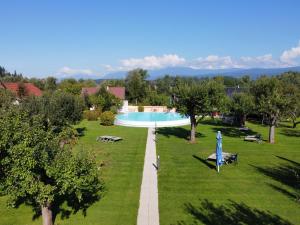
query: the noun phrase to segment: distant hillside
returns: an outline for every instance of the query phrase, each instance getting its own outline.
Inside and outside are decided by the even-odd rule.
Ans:
[[[226,76],[239,77],[245,75],[249,75],[252,79],[256,79],[258,77],[262,75],[277,75],[289,71],[295,71],[300,72],[300,66],[296,67],[278,68],[262,68],[240,69],[218,69],[214,70],[204,69],[196,69],[185,67],[172,67],[154,70],[149,70],[150,79],[155,79],[163,76],[167,74],[173,76],[179,75],[180,76],[195,76],[199,77],[206,76],[212,76],[221,75]],[[122,79],[126,77],[128,71],[120,71],[118,72],[110,73],[104,76],[102,79]]]

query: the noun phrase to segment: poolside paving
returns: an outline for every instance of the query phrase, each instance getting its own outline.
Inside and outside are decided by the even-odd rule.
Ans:
[[[157,177],[156,160],[156,152],[155,133],[155,128],[148,128],[148,132],[146,148],[145,156],[142,182],[140,196],[139,208],[138,212],[137,225],[159,225],[159,220],[158,197]]]

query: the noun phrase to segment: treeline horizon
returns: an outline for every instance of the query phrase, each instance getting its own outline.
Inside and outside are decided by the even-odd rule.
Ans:
[[[49,76],[40,78],[38,77],[29,77],[18,72],[15,69],[13,73],[8,71],[2,66],[0,66],[0,78],[2,82],[29,82],[34,84],[42,90],[44,90],[44,87],[42,83],[44,83],[50,78],[55,80],[57,84],[58,84],[66,80],[71,81],[82,83],[88,80],[89,84],[87,87],[91,86],[91,84],[94,80],[96,86],[104,82],[108,82],[106,83],[117,86],[125,86],[125,82],[126,78],[97,78],[93,79],[89,78],[73,78],[72,76],[61,79],[55,76]],[[219,74],[207,76],[198,75],[174,75],[166,74],[161,76],[154,79],[149,79],[149,73],[145,80],[151,83],[155,83],[155,81],[159,81],[165,79],[174,79],[179,78],[184,80],[188,82],[199,81],[213,79],[223,79],[225,87],[232,87],[239,86],[243,85],[245,80],[249,81],[253,81],[265,76],[270,77],[275,77],[279,76],[283,74],[291,73],[300,74],[300,72],[291,70],[289,71],[273,75],[269,75],[263,74],[254,77],[250,74],[240,75],[242,76],[231,75],[233,76]],[[131,71],[138,70],[148,71],[140,68],[136,68],[127,72],[127,76]]]

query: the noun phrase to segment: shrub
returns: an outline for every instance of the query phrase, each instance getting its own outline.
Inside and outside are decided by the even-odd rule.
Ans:
[[[144,106],[139,105],[138,108],[138,112],[144,112]]]
[[[110,109],[110,111],[114,113],[115,114],[119,113],[118,112],[118,107],[116,106],[111,106]]]
[[[101,115],[101,111],[100,110],[96,110],[90,111],[91,110],[86,110],[85,112],[84,110],[83,118],[88,120],[89,121],[94,121],[98,120],[99,116]]]
[[[114,124],[115,116],[113,112],[109,111],[106,111],[102,113],[100,117],[101,123],[102,125],[106,126],[110,126]]]

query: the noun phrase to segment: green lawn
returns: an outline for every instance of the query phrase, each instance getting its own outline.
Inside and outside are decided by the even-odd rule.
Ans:
[[[102,199],[90,207],[87,211],[87,215],[85,218],[81,212],[71,216],[67,219],[61,219],[59,214],[57,217],[56,222],[57,225],[71,225],[82,224],[91,225],[95,224],[112,225],[132,225],[136,223],[139,200],[140,188],[142,176],[147,133],[147,129],[139,128],[131,128],[115,126],[109,127],[100,126],[98,122],[91,122],[83,121],[77,127],[86,128],[84,136],[80,138],[76,148],[80,148],[96,152],[99,165],[104,164],[102,171],[102,176],[105,183],[105,193]],[[6,197],[0,197],[0,225],[25,225],[41,224],[41,218],[33,221],[32,218],[33,214],[30,208],[23,205],[18,209],[6,209]],[[123,141],[116,143],[106,143],[96,142],[96,137],[100,135],[113,135],[123,137]]]
[[[267,143],[260,144],[256,143],[244,142],[242,137],[244,133],[232,128],[206,122],[198,126],[197,144],[189,144],[186,139],[189,127],[173,128],[161,128],[158,135],[157,150],[161,160],[161,168],[159,172],[159,201],[160,221],[161,225],[178,224],[207,224],[211,225],[228,224],[300,224],[300,203],[295,201],[296,192],[300,189],[300,179],[296,184],[294,171],[300,172],[300,128],[294,129],[284,127],[276,128],[276,144],[272,145]],[[223,151],[238,153],[238,165],[228,165],[222,166],[219,175],[215,170],[213,162],[208,163],[204,159],[215,151],[215,137],[218,130],[222,130],[223,138]],[[261,133],[267,139],[268,128],[251,123],[247,123],[253,132]]]
[[[244,142],[242,137],[245,133],[237,131],[235,128],[216,125],[206,122],[198,126],[197,144],[189,144],[186,138],[189,134],[188,127],[172,128],[160,128],[157,140],[157,151],[161,158],[161,168],[159,172],[159,197],[160,219],[161,225],[178,224],[206,224],[210,225],[231,224],[295,224],[300,224],[300,203],[295,202],[295,196],[299,186],[294,179],[294,171],[300,171],[300,128],[294,129],[283,127],[276,129],[276,145],[265,143],[261,144]],[[65,219],[61,219],[59,214],[56,220],[56,225],[79,224],[130,225],[136,223],[137,214],[147,132],[147,129],[122,127],[104,127],[95,122],[84,121],[77,127],[86,128],[76,147],[96,152],[99,165],[103,165],[101,176],[104,180],[106,189],[103,198],[88,209],[86,218],[80,212]],[[5,205],[6,197],[0,197],[0,225],[25,225],[41,224],[41,218],[32,221],[33,213],[29,207],[23,205],[18,209],[7,209]],[[239,153],[239,161],[237,165],[230,165],[222,166],[220,174],[215,171],[213,163],[207,163],[204,159],[215,150],[215,136],[217,130],[221,130],[223,135],[223,151]],[[95,141],[96,137],[104,134],[124,137],[123,141],[116,143],[100,143]],[[261,133],[266,139],[268,128],[257,124],[247,123],[253,132]]]

